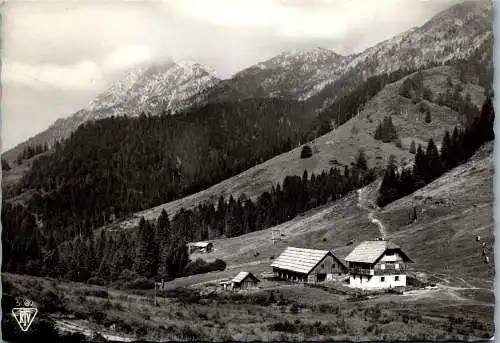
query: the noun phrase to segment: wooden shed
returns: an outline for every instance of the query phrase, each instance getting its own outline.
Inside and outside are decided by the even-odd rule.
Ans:
[[[189,253],[197,252],[202,253],[209,253],[213,251],[213,243],[209,242],[195,242],[191,243],[188,243],[188,249]]]
[[[293,281],[313,283],[332,280],[334,275],[340,275],[347,272],[347,268],[343,262],[330,251],[324,250],[305,249],[292,247],[287,247],[283,253],[271,264],[275,276]]]
[[[244,290],[247,289],[256,288],[258,284],[260,281],[256,276],[249,272],[240,272],[235,278],[231,280],[231,285],[232,289],[240,289]]]

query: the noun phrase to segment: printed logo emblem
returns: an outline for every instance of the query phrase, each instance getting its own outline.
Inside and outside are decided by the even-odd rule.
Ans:
[[[16,305],[24,307],[17,307],[12,309],[12,314],[16,320],[20,327],[22,331],[26,332],[31,325],[38,312],[37,308],[33,307],[33,302],[29,300],[25,300],[25,301],[21,303],[18,300]]]

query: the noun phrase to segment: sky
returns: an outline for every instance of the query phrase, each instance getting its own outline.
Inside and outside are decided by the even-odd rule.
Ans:
[[[216,72],[219,77],[226,78],[242,69],[288,50],[319,47],[330,48],[341,54],[358,52],[415,26],[421,25],[437,13],[462,0],[137,0],[133,1],[123,0],[10,0],[2,5],[1,41],[2,67],[1,71],[2,89],[1,109],[2,129],[1,151],[5,151],[50,126],[56,119],[68,116],[80,109],[129,70],[141,65],[173,59],[195,61]]]

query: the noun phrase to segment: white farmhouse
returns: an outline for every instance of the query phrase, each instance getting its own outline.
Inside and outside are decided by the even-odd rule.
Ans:
[[[407,263],[414,263],[401,248],[395,244],[391,242],[383,240],[377,240],[375,241],[365,241],[358,245],[354,249],[345,259],[348,265],[349,271],[349,286],[364,289],[376,289],[406,287],[406,277]]]

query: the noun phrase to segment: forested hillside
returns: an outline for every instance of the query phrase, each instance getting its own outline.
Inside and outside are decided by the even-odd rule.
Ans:
[[[168,279],[225,267],[224,261],[215,261],[212,265],[189,260],[186,243],[193,240],[222,237],[233,237],[267,228],[285,222],[310,209],[340,198],[349,192],[372,182],[375,178],[374,171],[367,168],[366,160],[362,152],[356,158],[351,169],[345,167],[343,171],[333,168],[327,173],[309,176],[306,170],[302,177],[289,176],[269,192],[265,192],[255,201],[242,197],[236,200],[231,197],[227,200],[220,198],[216,208],[213,204],[201,204],[193,210],[181,210],[171,221],[166,212],[162,213],[156,222],[140,221],[138,229],[131,233],[121,232],[117,235],[103,230],[96,236],[89,234],[79,234],[73,239],[62,242],[60,236],[65,233],[48,227],[39,228],[35,216],[20,205],[5,204],[4,209],[6,214],[1,221],[5,229],[3,236],[5,246],[3,252],[4,270],[12,272],[43,276],[60,277],[75,281],[86,281],[100,283],[116,282],[120,287],[129,285],[134,287],[149,286],[147,279],[154,277]]]
[[[138,118],[117,117],[105,119],[83,125],[65,141],[56,145],[51,153],[40,157],[34,161],[31,169],[14,190],[7,190],[7,199],[24,194],[28,210],[37,215],[42,225],[53,229],[64,228],[63,240],[73,237],[76,233],[87,232],[112,220],[138,210],[148,208],[199,191],[294,147],[301,141],[316,136],[329,129],[332,121],[340,125],[353,116],[363,104],[386,84],[413,72],[405,70],[372,78],[349,95],[339,100],[330,110],[319,117],[314,116],[308,102],[283,101],[276,99],[257,99],[231,103],[212,104],[179,116],[142,116]]]
[[[470,120],[470,124],[463,129],[455,128],[452,134],[446,131],[439,151],[432,138],[430,139],[425,150],[420,145],[416,151],[414,164],[412,169],[405,169],[398,173],[394,159],[389,160],[388,165],[379,192],[378,205],[385,206],[393,201],[408,195],[430,183],[446,172],[465,162],[469,158],[486,142],[494,140],[494,133],[493,126],[495,117],[492,99],[488,97],[482,107],[481,113]]]
[[[4,255],[5,267],[12,271],[36,272],[43,256],[54,259],[55,249],[63,243],[67,244],[75,238],[86,240],[93,236],[94,229],[139,210],[150,208],[206,188],[283,152],[290,150],[300,142],[318,136],[347,121],[360,111],[365,103],[388,84],[416,71],[401,70],[388,75],[380,75],[369,79],[348,95],[341,98],[319,116],[315,115],[316,103],[287,101],[275,99],[257,99],[208,105],[177,116],[154,116],[142,115],[138,118],[114,117],[84,124],[65,141],[56,144],[50,153],[46,153],[33,161],[32,167],[15,189],[10,189],[3,201]],[[288,219],[301,210],[286,210],[284,215],[259,213],[260,221],[256,224],[225,218],[222,222],[207,224],[206,211],[199,209],[192,213],[187,225],[174,226],[175,240],[238,235],[249,231],[262,229]],[[348,181],[348,188],[323,188],[319,201],[309,203],[306,207],[326,201],[353,189],[368,180],[363,177],[360,181]],[[261,203],[265,203],[262,211],[272,208],[264,193]],[[248,203],[246,217],[257,216]],[[450,61],[451,64],[471,65],[470,61]],[[43,261],[42,265],[55,266],[60,262]],[[234,209],[228,213],[240,213],[239,207],[231,205]],[[332,171],[329,177],[335,179],[338,172]],[[9,199],[17,200],[12,205]],[[318,194],[316,187],[312,194]]]

